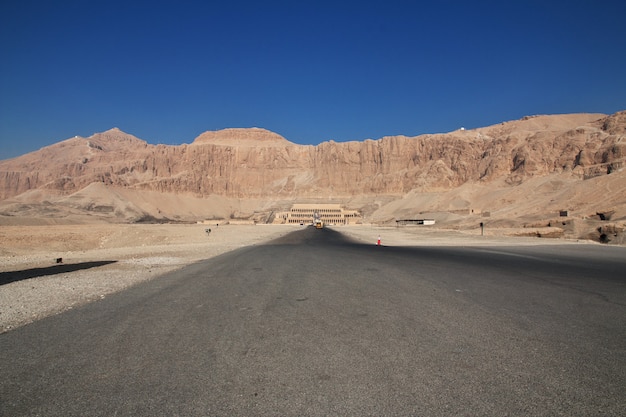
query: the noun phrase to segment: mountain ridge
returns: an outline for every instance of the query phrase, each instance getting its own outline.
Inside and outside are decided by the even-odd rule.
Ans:
[[[215,194],[243,198],[278,193],[284,197],[301,195],[311,197],[329,187],[344,196],[359,194],[401,194],[417,188],[426,191],[459,186],[467,181],[488,181],[502,176],[511,184],[518,183],[530,176],[577,169],[587,175],[598,174],[602,168],[585,173],[585,167],[608,165],[626,156],[626,144],[620,139],[619,130],[624,131],[626,111],[610,116],[586,114],[529,117],[482,128],[416,136],[386,136],[376,140],[341,142],[327,141],[315,146],[294,144],[279,135],[264,129],[228,129],[200,134],[191,145],[152,145],[116,128],[85,138],[75,137],[10,160],[0,161],[0,201],[32,189],[42,187],[73,192],[94,182],[170,192],[189,192],[199,195]],[[609,127],[617,133],[603,131],[602,127]]]
[[[509,206],[522,203],[507,190],[533,194],[526,184],[551,181],[576,190],[579,202],[568,202],[566,194],[558,193],[558,205],[565,207],[578,205],[587,212],[595,205],[586,201],[583,190],[594,177],[614,191],[601,196],[602,208],[597,201],[598,210],[623,212],[626,202],[615,189],[626,188],[624,168],[626,153],[626,110],[612,115],[593,114],[538,115],[479,128],[410,137],[401,135],[347,142],[326,141],[316,145],[297,145],[275,133],[262,128],[230,129],[202,133],[191,144],[175,145],[152,144],[115,128],[85,138],[74,137],[19,157],[0,162],[0,215],[20,216],[19,206],[34,214],[42,201],[27,201],[35,190],[50,196],[47,201],[65,201],[95,183],[115,191],[115,199],[150,195],[151,204],[118,204],[123,215],[110,217],[116,221],[134,221],[142,210],[155,217],[160,215],[156,195],[172,200],[200,201],[218,198],[220,207],[212,214],[210,206],[181,215],[173,208],[168,215],[188,219],[217,216],[259,216],[298,201],[330,201],[343,203],[381,220],[407,215],[410,205],[394,213],[383,210],[410,196],[424,205],[412,210],[417,213],[432,210],[471,210],[513,213]],[[435,193],[453,196],[461,191],[463,196],[439,199],[439,205],[429,205],[417,196]],[[507,197],[501,201],[485,197],[488,188]],[[85,213],[93,212],[93,206],[86,203],[85,191],[80,200]],[[551,208],[550,194],[541,196]],[[125,217],[123,213],[132,206],[136,208]],[[105,210],[96,214],[107,217]],[[482,205],[480,198],[491,203]]]

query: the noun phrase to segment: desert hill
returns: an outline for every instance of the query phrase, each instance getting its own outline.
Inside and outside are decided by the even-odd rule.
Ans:
[[[316,146],[295,144],[275,133],[260,128],[223,130],[203,133],[191,143],[177,146],[153,145],[115,128],[86,138],[74,137],[19,157],[0,162],[0,222],[5,224],[36,220],[43,223],[103,221],[124,222],[248,218],[266,222],[274,211],[284,209],[294,202],[339,202],[352,209],[362,210],[365,222],[393,222],[397,219],[424,216],[436,217],[438,224],[456,228],[473,227],[482,220],[499,227],[551,227],[561,219],[553,219],[561,211],[568,211],[567,227],[575,234],[584,235],[583,229],[597,230],[596,225],[573,225],[569,223],[603,217],[619,229],[626,220],[626,111],[611,115],[581,114],[532,116],[483,128],[409,137],[395,136],[341,143],[330,141]]]
[[[273,132],[259,128],[231,128],[218,131],[208,131],[203,133],[194,140],[192,145],[201,145],[206,144],[221,145],[235,147],[280,147],[293,144],[281,136]]]

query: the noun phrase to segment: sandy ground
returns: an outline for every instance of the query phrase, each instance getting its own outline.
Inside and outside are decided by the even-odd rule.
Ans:
[[[98,224],[94,225],[10,226],[0,227],[0,334],[31,322],[107,296],[128,287],[197,261],[210,258],[243,246],[260,244],[291,232],[303,226],[277,225],[151,224],[147,225]],[[479,229],[462,233],[419,226],[401,227],[343,226],[335,228],[364,243],[377,245],[379,237],[384,246],[449,245],[503,245],[576,243],[559,239],[513,238],[493,235],[491,231],[482,237]]]

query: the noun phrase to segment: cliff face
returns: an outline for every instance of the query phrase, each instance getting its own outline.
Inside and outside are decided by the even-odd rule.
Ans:
[[[608,174],[622,168],[626,158],[626,111],[612,115],[584,114],[529,117],[484,128],[413,137],[397,136],[359,142],[325,142],[317,146],[296,145],[274,133],[261,129],[229,129],[201,134],[192,144],[176,146],[153,145],[115,129],[86,138],[75,137],[20,157],[0,162],[0,201],[36,189],[44,189],[70,195],[95,182],[125,188],[200,196],[216,195],[239,198],[287,199],[325,197],[345,198],[372,195],[403,195],[413,190],[423,192],[450,190],[469,182],[489,183],[498,179],[514,186],[534,177],[569,171],[584,178]]]

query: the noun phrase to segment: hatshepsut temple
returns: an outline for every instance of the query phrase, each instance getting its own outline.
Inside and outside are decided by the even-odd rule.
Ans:
[[[293,204],[289,211],[281,212],[277,212],[273,223],[284,224],[305,224],[312,223],[316,215],[326,224],[353,224],[360,223],[362,219],[361,214],[355,210],[348,210],[344,208],[339,204]]]

